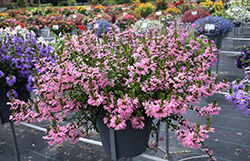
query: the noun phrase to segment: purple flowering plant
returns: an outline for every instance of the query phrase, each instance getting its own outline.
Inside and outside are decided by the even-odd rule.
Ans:
[[[247,47],[246,48],[245,46],[244,51],[241,52],[241,54],[237,60],[237,64],[236,62],[237,67],[242,69],[243,68],[249,67],[250,65],[250,46]]]
[[[34,86],[34,80],[33,75],[34,77],[35,68],[34,63],[37,58],[38,54],[40,58],[47,57],[47,61],[52,60],[51,54],[53,50],[53,48],[42,43],[38,41],[34,32],[30,32],[26,29],[22,29],[21,27],[17,27],[14,29],[8,28],[4,29],[0,29],[0,86],[1,86],[0,90],[7,93],[6,94],[9,98],[11,93],[15,98],[21,95],[28,96],[30,92],[34,89],[33,84]]]
[[[231,87],[229,89],[229,93],[225,95],[225,97],[233,106],[237,108],[237,110],[241,110],[244,112],[241,114],[245,114],[246,116],[250,116],[250,96],[249,98],[250,92],[249,88],[250,80],[250,73],[249,68],[245,71],[246,75],[245,78],[241,80],[239,78],[231,83]]]
[[[213,15],[200,19],[196,20],[195,23],[196,25],[194,29],[196,30],[198,35],[202,35],[200,34],[207,35],[218,35],[222,34],[224,35],[228,32],[233,30],[234,25],[232,20],[225,18],[217,16],[214,16]],[[205,30],[205,25],[207,24],[214,24],[216,29],[208,31]]]

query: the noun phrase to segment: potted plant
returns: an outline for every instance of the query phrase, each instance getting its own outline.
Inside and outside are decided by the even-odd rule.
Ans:
[[[140,20],[136,22],[133,26],[133,28],[135,32],[135,33],[140,34],[146,34],[146,32],[149,32],[151,30],[159,31],[162,27],[163,29],[163,24],[160,20],[156,20],[142,19],[144,20]]]
[[[181,10],[174,6],[171,6],[167,8],[164,12],[168,13],[172,15],[178,15],[182,13]]]
[[[240,27],[241,23],[246,22],[250,22],[250,13],[246,8],[239,6],[235,4],[236,5],[231,5],[229,9],[226,11],[228,15],[232,16],[234,18],[233,21],[236,27]]]
[[[75,12],[81,14],[88,15],[89,13],[87,9],[83,6],[79,6],[75,8]]]
[[[183,28],[174,23],[170,28],[161,30],[166,34],[158,39],[153,30],[144,36],[137,36],[133,30],[125,30],[126,37],[116,29],[104,36],[102,41],[97,41],[98,37],[93,30],[89,30],[84,33],[74,37],[63,36],[64,46],[57,50],[58,58],[53,64],[42,60],[38,62],[37,67],[46,70],[46,74],[36,73],[35,91],[37,96],[33,101],[23,102],[13,98],[11,104],[13,110],[20,105],[23,113],[16,113],[11,117],[18,122],[25,120],[30,121],[48,119],[52,125],[47,127],[47,136],[44,137],[50,145],[68,140],[74,143],[82,136],[87,121],[91,121],[95,129],[102,133],[99,123],[107,128],[113,128],[117,136],[124,132],[130,127],[135,130],[126,135],[134,138],[131,143],[129,139],[117,139],[116,144],[123,140],[121,147],[129,147],[125,150],[117,149],[117,157],[132,157],[145,151],[149,135],[148,123],[152,129],[157,129],[151,120],[158,119],[158,124],[162,121],[175,130],[178,138],[185,147],[198,148],[204,146],[204,140],[209,137],[208,133],[214,130],[210,126],[210,116],[217,114],[220,110],[215,101],[207,106],[201,108],[197,105],[202,96],[211,96],[212,94],[228,87],[227,83],[221,82],[217,84],[217,80],[210,74],[209,67],[217,60],[214,52],[218,51],[206,37],[196,35],[193,30],[187,30],[183,33]],[[184,117],[187,110],[192,110],[199,116],[206,115],[207,123],[203,125],[191,123]],[[204,151],[213,159],[212,152],[205,147]],[[138,150],[134,150],[135,144],[144,146]],[[110,151],[109,146],[103,142],[105,151]],[[144,131],[137,137],[135,131]],[[108,133],[100,138],[104,142]],[[136,141],[146,137],[143,143]],[[67,124],[61,124],[66,120]],[[127,154],[128,150],[133,154]]]
[[[238,66],[236,67],[243,69],[241,68],[245,68],[249,67],[250,61],[250,47],[248,46],[249,47],[245,47],[243,52],[240,53],[242,54],[238,57],[236,65]]]
[[[92,22],[87,25],[89,26],[87,26],[89,30],[95,30],[96,32],[96,34],[98,38],[102,38],[102,37],[105,31],[106,35],[108,32],[112,32],[111,31],[112,26],[111,25],[108,21],[104,20],[95,20],[93,21]]]
[[[122,14],[122,7],[116,5],[112,5],[108,7],[107,6],[104,10],[104,13],[106,13],[110,15],[112,19],[112,21],[111,19],[112,23],[115,23],[116,21],[116,15],[120,14],[121,12]]]
[[[225,36],[230,30],[231,32],[234,26],[233,22],[229,19],[226,19],[222,17],[214,16],[208,16],[208,17],[201,19],[197,19],[199,20],[195,21],[195,28],[197,32],[198,35],[202,35],[200,34],[206,35],[211,39],[215,41],[216,38],[216,41],[217,47],[220,49],[223,36]]]
[[[131,25],[137,22],[137,19],[133,17],[133,16],[129,14],[124,14],[126,15],[122,15],[122,16],[118,18],[117,25],[118,27],[119,25],[120,29],[123,29],[123,31],[126,29],[127,25]]]
[[[211,15],[208,11],[200,8],[198,8],[196,9],[190,10],[185,12],[181,19],[182,22],[185,23],[193,23],[197,20],[201,18],[204,18]]]
[[[47,58],[47,62],[52,59],[49,55],[51,55],[52,47],[39,43],[33,32],[29,32],[27,29],[19,27],[14,28],[16,29],[10,28],[0,29],[0,86],[1,84],[0,93],[0,112],[1,118],[2,123],[9,122],[9,117],[11,113],[9,104],[8,106],[6,102],[9,102],[9,98],[19,98],[22,100],[28,100],[30,93],[34,88],[33,87],[34,82],[33,75],[37,69],[36,70],[35,63],[36,58],[35,54],[38,53],[40,56],[40,58]]]
[[[65,31],[65,33],[69,33],[75,28],[75,24],[74,26],[73,22],[70,22],[64,19],[57,19],[53,21],[49,24],[48,28],[49,26],[50,30],[50,31],[54,32],[57,35],[61,34],[60,33],[64,34]]]
[[[143,18],[146,18],[149,14],[154,12],[155,11],[155,7],[150,3],[140,3],[138,7],[136,8],[135,9],[136,12],[140,13]]]
[[[155,11],[164,10],[166,9],[167,5],[166,1],[164,0],[157,0],[156,3],[156,7]]]
[[[241,113],[246,115],[244,116],[250,116],[250,109],[249,111],[250,106],[249,101],[250,103],[249,96],[250,92],[249,90],[250,84],[249,75],[249,67],[248,68],[245,72],[246,74],[246,75],[244,79],[240,80],[239,78],[231,83],[231,87],[229,89],[229,93],[225,95],[225,98],[235,107],[239,110],[243,111],[243,113]],[[249,63],[248,62],[248,67],[249,65]]]
[[[68,9],[67,7],[63,7],[60,13],[63,15],[67,16],[71,16],[69,15],[74,14],[74,10]]]

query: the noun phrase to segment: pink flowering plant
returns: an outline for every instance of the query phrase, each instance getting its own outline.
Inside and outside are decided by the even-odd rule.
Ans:
[[[95,128],[97,115],[102,111],[106,111],[106,116],[103,120],[108,127],[117,130],[121,130],[126,129],[126,121],[130,121],[133,128],[138,129],[144,128],[146,120],[157,119],[158,123],[163,122],[167,123],[176,133],[179,139],[185,147],[189,147],[197,149],[203,147],[205,152],[209,155],[212,160],[216,160],[212,157],[212,151],[208,150],[203,143],[205,139],[209,137],[209,132],[214,132],[214,129],[210,127],[210,117],[219,113],[221,109],[215,101],[207,106],[199,107],[198,104],[202,96],[207,97],[212,95],[217,92],[227,88],[228,84],[224,82],[217,83],[217,79],[211,76],[210,67],[216,60],[216,55],[217,49],[213,43],[202,35],[197,37],[195,33],[190,28],[184,29],[177,24],[172,24],[168,29],[164,27],[161,31],[162,35],[156,33],[152,30],[143,35],[137,35],[131,27],[121,33],[118,29],[112,28],[112,32],[104,33],[99,41],[94,29],[86,31],[75,37],[63,36],[64,42],[57,51],[58,56],[56,62],[47,62],[43,59],[37,60],[36,68],[43,72],[36,72],[35,85],[35,93],[37,97],[27,103],[13,98],[9,104],[14,111],[18,107],[22,107],[20,112],[13,114],[12,120],[17,122],[24,121],[41,121],[46,118],[51,121],[52,125],[47,128],[47,135],[44,139],[49,140],[49,144],[61,143],[65,140],[69,140],[74,144],[82,135],[87,121],[91,121]],[[198,116],[206,115],[207,124],[202,125],[189,122],[184,116],[187,110],[192,110],[196,112]],[[156,129],[155,123],[151,122],[152,130]],[[67,122],[66,125],[61,122]]]

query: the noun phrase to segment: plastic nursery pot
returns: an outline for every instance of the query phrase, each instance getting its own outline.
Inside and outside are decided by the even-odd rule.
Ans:
[[[143,129],[134,129],[129,121],[126,122],[127,126],[126,129],[117,131],[115,129],[114,134],[115,132],[116,155],[118,159],[122,157],[130,158],[139,155],[144,152],[145,152],[148,144],[149,138],[149,131],[150,133],[149,126],[151,122],[152,121],[148,119]],[[104,150],[107,154],[111,155],[110,138],[109,132],[109,128],[104,124],[103,119],[106,115],[106,112],[103,111],[98,114],[97,119],[97,126],[103,146]]]
[[[4,124],[5,123],[10,122],[9,117],[11,114],[12,113],[10,109],[10,105],[7,105],[7,102],[11,102],[10,101],[6,94],[7,92],[0,91],[0,124]],[[20,97],[19,99],[25,101],[27,101],[29,96],[29,92],[27,95],[27,93],[23,94],[25,93],[19,93]]]
[[[237,22],[237,23],[234,22],[235,27],[240,27],[241,26],[241,22]]]
[[[222,40],[223,38],[223,34],[219,34],[221,35],[206,35],[209,39],[214,41],[218,49],[222,48],[221,47]]]
[[[79,25],[77,26],[81,31],[85,31],[85,26],[83,25]]]

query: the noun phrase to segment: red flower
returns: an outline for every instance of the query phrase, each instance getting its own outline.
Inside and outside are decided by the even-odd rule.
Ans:
[[[92,13],[96,16],[97,16],[97,13],[96,12]]]
[[[27,27],[23,24],[24,23],[19,22],[18,24],[23,28]]]

